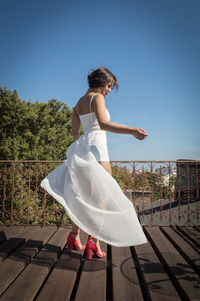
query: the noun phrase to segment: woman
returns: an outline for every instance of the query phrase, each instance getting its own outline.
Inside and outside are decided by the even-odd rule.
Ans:
[[[78,102],[73,110],[72,119],[72,135],[76,139],[70,146],[67,151],[67,160],[52,172],[42,181],[41,186],[47,190],[52,196],[64,206],[67,214],[72,221],[72,230],[69,235],[67,241],[67,248],[70,252],[74,247],[79,250],[85,249],[80,240],[80,228],[90,235],[86,248],[86,258],[91,259],[94,251],[98,257],[103,257],[107,254],[101,251],[99,240],[102,240],[114,246],[128,246],[146,243],[147,241],[137,217],[135,210],[130,200],[125,196],[117,183],[112,176],[107,146],[106,131],[123,134],[129,134],[140,140],[144,139],[149,134],[141,128],[123,126],[110,121],[110,117],[105,104],[105,97],[115,86],[118,90],[118,83],[116,77],[107,68],[101,67],[88,74],[88,80],[89,88],[87,92]],[[82,124],[85,134],[79,137],[80,124]]]

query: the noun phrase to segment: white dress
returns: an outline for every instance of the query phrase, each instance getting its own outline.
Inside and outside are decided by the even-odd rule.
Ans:
[[[116,181],[98,162],[101,161],[109,161],[107,147],[106,132],[101,130],[94,112],[90,109],[90,113],[79,116],[84,130],[84,135],[81,136],[68,147],[66,154],[67,159],[59,166],[55,169],[41,182],[41,186],[63,206],[67,214],[74,223],[84,231],[102,241],[114,246],[122,247],[142,244],[148,242],[136,214],[133,204],[125,195]],[[109,114],[107,110],[108,119]]]

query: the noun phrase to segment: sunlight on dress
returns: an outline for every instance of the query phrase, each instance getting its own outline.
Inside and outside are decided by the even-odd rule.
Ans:
[[[113,246],[130,246],[142,244],[148,242],[136,214],[133,204],[125,195],[116,181],[97,161],[94,155],[90,150],[88,142],[89,135],[93,135],[93,133],[83,135],[77,140],[71,144],[67,151],[67,160],[53,171],[42,181],[41,186],[61,204],[72,221],[87,233]]]

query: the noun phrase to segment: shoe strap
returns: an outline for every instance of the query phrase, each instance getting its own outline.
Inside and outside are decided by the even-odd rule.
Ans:
[[[90,235],[89,239],[94,240],[98,240],[94,237],[91,237]]]

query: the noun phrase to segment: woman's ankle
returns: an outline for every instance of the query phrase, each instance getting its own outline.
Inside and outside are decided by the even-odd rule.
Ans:
[[[75,232],[71,232],[71,236],[75,238],[79,237],[79,233]]]

